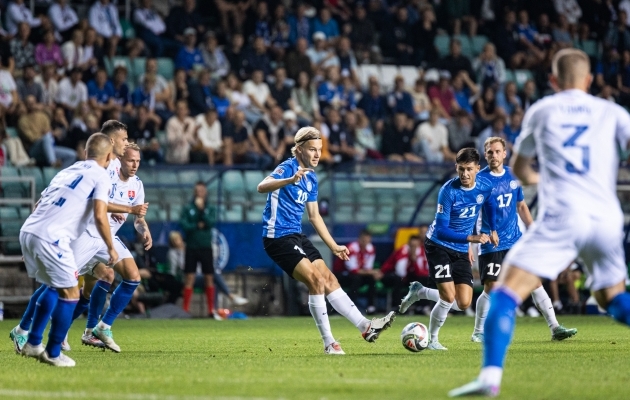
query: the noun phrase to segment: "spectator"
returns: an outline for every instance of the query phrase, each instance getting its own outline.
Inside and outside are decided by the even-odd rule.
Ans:
[[[227,95],[232,106],[236,109],[242,111],[246,114],[248,121],[257,121],[260,117],[260,113],[253,109],[250,98],[250,97],[242,91],[242,83],[234,73],[228,74],[227,83]]]
[[[177,54],[181,46],[180,43],[166,36],[166,25],[159,13],[153,9],[152,0],[140,0],[140,6],[133,12],[133,17],[138,35],[148,47],[153,57],[161,57],[166,54],[173,55]]]
[[[282,67],[278,67],[274,72],[275,79],[273,83],[270,87],[270,96],[274,103],[281,107],[284,111],[292,107],[290,105],[291,99],[291,87],[286,79],[286,70]]]
[[[27,96],[25,103],[26,113],[19,118],[17,127],[21,139],[30,156],[35,159],[40,166],[50,166],[66,168],[73,164],[76,159],[76,151],[55,145],[55,140],[48,115],[38,109],[36,99],[32,96]]]
[[[430,88],[428,94],[432,103],[432,107],[439,112],[440,118],[449,119],[453,113],[455,111],[459,109],[454,93],[453,89],[450,84],[451,76],[450,72],[443,70],[445,71],[440,71],[439,80],[439,84]]]
[[[245,72],[251,75],[256,70],[261,70],[265,76],[271,74],[270,60],[267,54],[267,47],[263,38],[259,36],[254,39],[252,47],[246,54],[244,62]]]
[[[224,52],[230,65],[230,70],[236,74],[240,77],[245,77],[245,61],[246,53],[243,48],[244,42],[243,34],[237,33],[232,36],[231,43],[230,47]]]
[[[374,25],[367,17],[366,9],[362,3],[358,2],[355,7],[354,19],[351,24],[350,40],[360,61],[362,62],[377,61],[372,56],[375,45],[375,37],[376,31]]]
[[[158,74],[158,66],[156,58],[147,58],[145,66],[145,73],[140,75],[138,81],[139,85],[143,85],[145,76],[149,74],[153,75],[155,78],[155,83],[153,88],[153,92],[155,97],[155,102],[154,109],[156,114],[158,114],[163,121],[167,120],[172,114],[169,109],[169,103],[171,103],[173,96],[169,83],[162,75]]]
[[[298,80],[299,75],[304,72],[311,78],[313,71],[311,63],[311,59],[307,54],[308,43],[306,38],[299,38],[297,41],[295,50],[287,56],[286,68],[289,77],[294,80]]]
[[[113,85],[109,82],[106,69],[99,69],[94,80],[90,81],[87,86],[88,92],[88,103],[91,109],[96,112],[97,116],[101,119],[109,112],[115,109],[114,94],[114,90]]]
[[[341,100],[340,104],[343,111],[353,111],[356,109],[357,99],[356,90],[354,82],[350,76],[345,76],[342,78],[341,93]]]
[[[221,17],[221,25],[223,32],[228,34],[237,32],[242,29],[247,10],[253,2],[247,1],[232,2],[227,0],[216,0],[216,6]],[[232,21],[232,25],[230,28],[230,18]]]
[[[131,99],[131,95],[127,81],[127,68],[122,64],[114,69],[114,74],[112,83],[113,93],[112,97],[114,102],[114,110],[121,112],[128,115],[133,112],[133,107],[130,101]]]
[[[38,18],[34,18],[32,13],[23,0],[14,0],[8,4],[6,11],[6,29],[10,36],[16,35],[20,23],[26,23],[31,28],[37,27],[41,25],[41,20]]]
[[[319,104],[316,91],[310,81],[308,73],[304,71],[301,71],[297,79],[297,83],[293,88],[291,92],[291,107],[303,125],[311,124],[313,120],[321,118]]]
[[[472,131],[472,124],[470,114],[463,110],[458,110],[455,114],[455,118],[452,119],[447,126],[448,130],[448,137],[449,147],[452,152],[456,154],[460,150],[467,147],[475,147],[474,139],[471,137]]]
[[[64,62],[59,45],[55,41],[54,35],[53,31],[46,31],[44,34],[44,42],[37,45],[35,51],[35,57],[36,63],[40,66],[48,64],[53,64],[60,68],[64,65]]]
[[[626,50],[630,50],[630,32],[627,28],[625,23],[627,16],[625,11],[619,11],[619,17],[616,23],[611,25],[607,32],[604,40],[604,44],[607,49],[615,49],[618,53],[622,53]]]
[[[153,114],[155,112],[156,100],[155,88],[156,84],[156,76],[151,73],[147,73],[144,78],[142,85],[136,88],[131,95],[131,102],[133,107],[137,107],[142,106],[146,107],[149,112]]]
[[[329,108],[327,112],[327,125],[330,131],[328,139],[328,147],[335,163],[345,166],[354,161],[357,154],[354,145],[354,132],[350,132],[346,131],[345,127],[342,123],[339,111],[333,108]]]
[[[504,129],[505,137],[507,144],[508,158],[510,154],[517,138],[521,131],[521,125],[523,118],[523,111],[519,108],[514,110],[514,111],[510,116],[509,124],[506,125]]]
[[[259,169],[267,169],[271,167],[273,163],[273,159],[266,154],[262,153],[258,144],[251,133],[251,128],[245,125],[245,114],[241,111],[235,111],[232,123],[226,125],[226,131],[224,134],[225,158],[224,165],[230,166],[236,163],[244,163],[253,164]]]
[[[383,155],[387,160],[395,162],[422,162],[422,159],[413,153],[412,146],[413,133],[409,127],[409,123],[406,114],[399,112],[394,115],[394,120],[393,124],[387,126],[384,130],[381,150]]]
[[[462,54],[462,47],[460,39],[451,39],[449,49],[449,54],[441,59],[438,64],[440,69],[448,71],[453,76],[457,76],[460,71],[466,71],[469,77],[475,77],[475,75],[470,60]]]
[[[340,38],[338,43],[337,50],[337,64],[339,65],[340,71],[342,77],[350,77],[353,82],[359,82],[357,71],[357,62],[353,52],[352,52],[350,40],[348,37],[345,36]]]
[[[346,124],[352,126],[352,118],[356,118],[356,128],[354,132],[355,142],[355,149],[360,159],[371,159],[382,160],[383,156],[380,152],[377,138],[372,129],[369,120],[361,109],[360,109],[353,113],[347,113],[346,118]]]
[[[617,87],[619,91],[619,103],[627,107],[630,103],[630,51],[626,50],[622,55],[622,63],[620,67],[619,73],[617,77]]]
[[[411,27],[409,23],[407,7],[399,6],[396,11],[395,15],[390,23],[390,33],[382,36],[382,40],[381,47],[385,56],[394,58],[398,64],[408,65],[412,64],[414,51],[413,46],[413,37]]]
[[[34,97],[38,106],[43,105],[43,89],[41,85],[35,81],[36,72],[33,65],[28,65],[24,67],[22,77],[17,83],[17,92],[21,101],[25,101],[26,97],[30,95],[34,96]]]
[[[245,37],[259,37],[263,39],[265,46],[270,45],[271,31],[271,18],[269,14],[267,2],[263,1],[259,1],[256,5],[256,10],[254,15],[246,19],[245,28]]]
[[[422,13],[422,18],[414,24],[412,28],[415,54],[414,56],[416,65],[417,64],[434,62],[438,57],[437,49],[434,44],[437,33],[437,23],[433,9],[428,6]]]
[[[445,2],[446,14],[452,26],[453,35],[460,35],[462,22],[468,24],[468,35],[472,37],[476,36],[477,28],[477,21],[474,15],[470,11],[469,0],[448,0]],[[455,75],[453,71],[450,72]]]
[[[18,70],[22,70],[25,65],[32,65],[36,64],[35,55],[35,48],[29,40],[31,29],[27,22],[18,23],[18,31],[16,36],[10,41],[10,50],[15,61],[13,66]]]
[[[337,21],[331,18],[331,14],[328,8],[325,7],[320,10],[319,14],[319,18],[316,18],[313,22],[313,32],[320,32],[324,34],[326,38],[334,44],[335,39],[339,36],[340,33]]]
[[[72,38],[61,46],[61,53],[66,70],[69,71],[76,67],[78,67],[84,70],[88,68],[89,65],[84,58],[84,49],[83,45],[84,41],[84,35],[82,30],[78,29],[72,32]]]
[[[497,94],[496,102],[499,112],[505,115],[511,115],[516,108],[521,108],[521,101],[517,93],[517,88],[515,82],[507,82],[504,87],[504,90]]]
[[[521,10],[518,15],[519,19],[516,29],[519,39],[519,47],[521,51],[514,55],[511,60],[512,67],[515,69],[529,69],[533,67],[544,60],[545,56],[545,52],[539,47],[540,43],[540,38],[538,32],[529,22],[529,13],[525,10]]]
[[[189,110],[186,102],[181,100],[176,103],[176,110],[175,115],[168,120],[166,126],[167,143],[168,143],[165,160],[170,164],[188,164],[190,160],[191,147],[197,145],[196,130],[196,124],[194,119],[189,116]]]
[[[185,31],[189,28],[194,28],[196,37],[198,35],[201,37],[205,32],[205,28],[204,23],[200,14],[196,12],[196,0],[184,0],[181,6],[172,8],[165,22],[168,34],[171,38],[181,43],[185,43]]]
[[[294,139],[295,135],[300,128],[300,123],[299,125],[297,121],[297,117],[296,113],[291,110],[287,110],[283,112],[283,128],[285,140],[289,148],[289,152],[294,143]]]
[[[56,77],[56,73],[54,65],[47,65],[42,68],[42,74],[35,77],[35,81],[39,84],[42,89],[41,103],[48,107],[52,109],[54,105],[55,101],[57,97],[58,87],[58,83]]]
[[[503,25],[498,30],[496,36],[497,53],[501,59],[508,61],[511,66],[517,65],[515,68],[522,63],[525,56],[524,52],[520,51],[519,46],[519,36],[516,30],[516,16],[514,11],[509,10],[505,12]]]
[[[186,246],[180,232],[176,231],[171,231],[169,234],[169,248],[167,254],[170,275],[180,280],[182,279],[185,263],[185,250]]]
[[[388,107],[388,103],[386,98],[380,94],[380,88],[378,82],[371,82],[369,85],[369,89],[368,93],[365,93],[359,102],[358,107],[363,110],[367,118],[375,124],[375,128],[378,132],[382,130]]]
[[[326,69],[332,66],[337,66],[338,60],[334,52],[327,49],[326,36],[323,32],[316,31],[313,35],[314,46],[310,48],[306,51],[306,54],[309,58],[311,62],[311,69],[314,75],[323,75],[322,72]]]
[[[86,104],[80,106],[74,111],[72,121],[70,125],[69,131],[63,141],[63,145],[77,151],[77,156],[81,155],[85,156],[85,144],[90,136],[94,133],[100,130],[100,126],[99,121],[95,115],[91,113]],[[57,125],[64,124],[65,126],[63,119],[58,116],[59,111],[55,112],[56,117],[54,120]]]
[[[429,113],[432,109],[430,100],[427,94],[426,89],[426,83],[422,78],[418,78],[415,82],[414,87],[410,90],[410,94],[412,97],[415,116],[413,117],[417,120],[424,121],[429,118]]]
[[[497,116],[488,127],[481,131],[477,139],[477,145],[476,147],[478,151],[481,150],[480,154],[483,154],[485,141],[490,137],[500,137],[507,141],[506,136],[504,132],[505,126],[505,118],[502,116]]]
[[[190,85],[190,95],[188,103],[191,111],[191,115],[197,115],[205,113],[209,109],[214,107],[212,99],[212,89],[210,83],[210,72],[206,69],[199,71],[197,82]]]
[[[204,62],[205,66],[209,69],[212,79],[216,80],[224,78],[230,72],[230,64],[222,49],[218,45],[218,41],[215,33],[211,31],[206,33],[206,39],[205,44],[199,46]]]
[[[554,40],[553,34],[554,30],[551,25],[547,14],[544,13],[539,15],[538,20],[538,24],[536,25],[537,35],[537,39],[535,43],[537,47],[546,52],[551,46],[555,39]]]
[[[558,23],[557,27],[553,29],[553,40],[558,43],[561,48],[572,47],[573,45],[573,40],[570,31],[570,27],[568,21],[564,15],[558,15]]]
[[[367,300],[367,313],[372,314],[376,312],[376,284],[383,276],[380,270],[374,268],[374,263],[376,255],[374,246],[371,242],[371,236],[370,232],[366,230],[362,230],[357,241],[352,242],[347,245],[349,252],[348,260],[344,261],[336,262],[335,274],[341,286],[348,288],[348,294],[355,303],[358,303],[359,289],[365,285],[368,285]]]
[[[306,46],[308,46],[308,42],[311,37],[311,20],[306,16],[307,10],[307,5],[301,2],[296,5],[296,11],[294,15],[289,16],[288,20],[290,31],[289,41],[292,46],[297,44],[298,40],[303,39],[306,41]]]
[[[102,37],[106,39],[108,49],[107,53],[109,57],[113,57],[115,55],[118,44],[123,34],[119,18],[118,11],[115,5],[111,4],[109,0],[96,0],[89,11],[89,25]]]
[[[534,81],[530,79],[526,81],[520,93],[519,92],[519,96],[523,111],[527,111],[527,110],[533,103],[537,101],[538,98],[536,94],[536,86]]]
[[[482,96],[478,98],[474,105],[475,116],[479,119],[482,124],[488,124],[498,116],[500,115],[500,111],[498,107],[494,87],[488,86],[482,91]]]
[[[82,71],[75,67],[70,73],[70,77],[66,77],[60,81],[56,100],[57,104],[64,108],[68,117],[78,106],[87,103],[88,99],[87,87],[81,80]]]
[[[223,151],[222,134],[222,128],[218,118],[218,112],[214,109],[209,109],[203,114],[201,114],[196,117],[197,129],[197,136],[207,157],[209,165],[213,166],[220,157]]]
[[[219,119],[222,121],[226,118],[228,112],[231,108],[231,103],[227,93],[227,86],[226,81],[222,80],[217,83],[216,90],[216,94],[212,98],[213,107],[217,111]]]
[[[472,66],[475,72],[476,78],[483,88],[490,86],[496,87],[503,84],[506,79],[506,69],[504,61],[496,55],[496,49],[493,43],[487,43],[484,45],[483,52],[473,62]]]
[[[216,210],[209,202],[207,189],[205,183],[201,181],[195,185],[193,198],[189,205],[183,208],[180,217],[180,224],[186,235],[185,265],[184,270],[185,276],[183,298],[183,310],[189,313],[198,262],[200,263],[202,272],[204,276],[205,289],[208,315],[217,320],[221,320],[215,309],[215,299],[213,275],[214,271],[212,247],[212,228],[216,220]]]
[[[283,110],[278,106],[273,106],[268,114],[266,114],[259,120],[254,128],[255,139],[257,140],[261,150],[274,160],[274,163],[277,164],[284,159],[287,154],[287,150],[290,144],[284,136]]]
[[[413,235],[409,238],[407,243],[393,253],[384,263],[381,269],[383,275],[383,284],[393,289],[392,298],[398,299],[403,297],[410,283],[416,281],[420,282],[424,285],[428,285],[430,281],[428,263],[423,243],[423,237],[426,237],[427,226],[425,225],[420,227],[420,236]]]
[[[173,80],[169,84],[169,93],[173,94],[169,102],[170,109],[174,109],[175,102],[182,101],[189,102],[190,94],[188,82],[188,75],[184,69],[175,69]]]
[[[203,57],[200,51],[195,47],[196,41],[196,30],[193,28],[187,28],[184,32],[184,46],[179,50],[174,63],[176,68],[185,70],[191,77],[194,71],[195,72],[204,68]]]
[[[84,66],[85,70],[84,75],[84,79],[88,81],[93,78],[98,67],[105,67],[104,61],[105,53],[103,49],[97,41],[97,32],[91,27],[85,30],[84,39],[83,58],[78,65],[79,67]]]
[[[68,5],[68,0],[56,0],[54,4],[52,4],[48,10],[48,15],[56,31],[61,37],[64,42],[70,40],[75,29],[79,23],[79,19],[76,13],[70,5]]]
[[[394,86],[394,91],[387,96],[388,103],[390,114],[404,113],[408,117],[413,119],[415,117],[415,113],[413,103],[413,99],[410,93],[405,90],[405,84],[403,76],[396,76]]]
[[[576,24],[582,15],[582,11],[576,0],[554,0],[554,4],[556,12],[561,16],[566,19],[568,23],[572,25]]]
[[[255,112],[258,116],[258,119],[264,114],[267,104],[271,100],[269,87],[264,80],[263,70],[253,70],[251,79],[245,82],[243,86],[243,92],[249,97],[252,106],[251,111]]]
[[[163,153],[156,135],[157,128],[161,122],[154,114],[150,113],[146,106],[142,105],[137,107],[136,118],[133,119],[128,128],[129,138],[138,144],[142,151],[142,159],[151,163],[162,163],[164,159]]]
[[[476,97],[479,91],[479,87],[471,80],[466,71],[462,70],[456,76],[452,83],[454,95],[459,108],[464,110],[472,115],[473,111],[470,99]]]
[[[337,110],[344,108],[346,105],[343,100],[343,88],[340,82],[339,70],[337,66],[332,66],[327,68],[326,73],[326,80],[320,83],[317,90],[320,110],[325,110],[329,108],[333,108]]]
[[[449,146],[449,137],[447,128],[443,124],[439,122],[439,113],[436,111],[431,111],[429,120],[419,125],[416,130],[412,145],[416,153],[422,158],[429,162],[434,162],[438,163],[445,162],[455,162],[455,153],[451,152]]]

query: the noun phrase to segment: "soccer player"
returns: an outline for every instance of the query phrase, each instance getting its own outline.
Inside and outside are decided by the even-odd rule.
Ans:
[[[617,321],[630,325],[630,293],[626,293],[625,282],[627,275],[623,247],[623,215],[616,192],[617,168],[619,164],[618,147],[626,149],[630,138],[630,117],[624,109],[614,103],[588,95],[591,80],[589,56],[577,49],[563,49],[556,54],[552,62],[551,82],[560,92],[538,101],[527,110],[511,161],[514,173],[525,185],[538,183],[540,211],[534,224],[508,253],[504,262],[506,266],[499,279],[499,285],[491,294],[490,308],[485,325],[484,346],[482,368],[478,379],[449,393],[452,397],[466,395],[496,396],[499,392],[504,362],[515,324],[515,309],[538,285],[539,277],[553,279],[573,260],[581,256],[591,280],[591,289],[597,302]],[[540,172],[535,172],[531,164],[537,154]]]
[[[326,265],[318,251],[302,232],[301,223],[303,214],[306,208],[311,223],[319,235],[335,256],[347,262],[349,252],[347,248],[336,243],[328,231],[320,214],[317,201],[318,183],[314,169],[318,164],[321,156],[322,144],[320,131],[312,127],[303,127],[295,134],[295,146],[291,149],[293,157],[283,162],[257,186],[258,193],[268,193],[266,206],[263,215],[263,243],[266,253],[291,277],[305,284],[309,291],[309,308],[323,340],[325,354],[345,354],[338,342],[333,338],[327,312],[326,297],[337,312],[345,317],[361,332],[364,339],[369,342],[375,341],[383,331],[390,326],[395,317],[393,312],[382,318],[375,318],[370,321],[364,317],[340,286],[336,278]]]
[[[124,309],[131,299],[135,290],[140,282],[140,276],[133,256],[116,234],[127,218],[128,213],[110,215],[110,228],[119,257],[112,269],[106,267],[103,262],[105,258],[103,242],[95,235],[93,226],[89,226],[86,230],[71,246],[76,255],[77,263],[81,266],[78,274],[84,276],[85,282],[81,299],[72,318],[77,318],[89,305],[86,329],[82,336],[82,344],[98,347],[106,347],[117,353],[121,351],[120,347],[114,342],[111,326],[116,318]],[[134,143],[128,144],[120,161],[121,165],[119,173],[112,184],[109,199],[110,204],[121,205],[131,210],[144,206],[144,191],[142,182],[136,174],[140,164],[140,148]],[[135,230],[142,236],[145,250],[152,248],[152,238],[146,221],[142,215],[136,215],[134,223]],[[124,278],[112,295],[109,306],[99,323],[99,316],[103,308],[108,290],[114,278],[113,270],[117,272]]]
[[[474,332],[471,337],[472,342],[483,342],[484,323],[490,306],[490,292],[495,285],[500,273],[503,260],[508,251],[521,237],[521,233],[518,223],[519,215],[526,227],[530,226],[533,220],[523,195],[522,188],[517,179],[513,176],[510,167],[504,167],[504,161],[507,155],[505,140],[499,137],[490,137],[484,142],[485,157],[488,163],[487,167],[480,171],[479,176],[483,176],[492,182],[494,188],[493,195],[497,202],[496,223],[500,244],[496,247],[488,243],[480,246],[479,266],[481,279],[484,289],[477,302]],[[531,295],[534,303],[543,315],[551,331],[551,340],[564,340],[577,334],[577,329],[568,329],[558,323],[551,299],[540,282]],[[489,233],[489,225],[486,214],[482,213],[482,220],[481,233]]]
[[[444,323],[451,308],[461,311],[469,307],[472,300],[473,278],[470,258],[468,254],[469,243],[476,243],[498,245],[498,237],[495,226],[495,202],[491,195],[493,190],[491,182],[486,178],[478,176],[480,156],[475,148],[464,148],[457,153],[456,162],[457,177],[450,180],[443,185],[438,195],[438,205],[435,219],[429,229],[425,245],[431,278],[436,282],[438,289],[429,289],[416,282],[410,284],[410,290],[401,303],[398,311],[403,314],[416,300],[427,299],[437,302],[431,312],[429,328],[430,338],[427,348],[431,350],[448,350],[438,340],[439,330]],[[490,225],[490,234],[482,233],[478,235],[472,234],[482,206]]]
[[[70,245],[85,229],[90,220],[94,219],[98,233],[107,246],[108,262],[112,262],[118,258],[110,233],[107,214],[109,183],[106,169],[113,155],[111,140],[105,135],[98,132],[89,138],[86,145],[87,159],[59,172],[44,191],[33,213],[27,219],[20,231],[20,243],[29,276],[34,278],[45,287],[38,295],[28,339],[21,349],[22,356],[39,358],[41,362],[60,367],[72,367],[76,365],[75,361],[61,353],[61,342],[66,336],[72,322],[72,315],[79,297],[77,285],[77,267]],[[52,318],[48,342],[45,348],[42,344],[43,334],[48,321]]]

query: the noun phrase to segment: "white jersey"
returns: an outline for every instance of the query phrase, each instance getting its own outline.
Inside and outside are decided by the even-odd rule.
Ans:
[[[93,219],[94,200],[108,202],[110,186],[107,171],[92,160],[79,162],[59,172],[43,192],[40,200],[35,210],[27,219],[22,227],[21,232],[29,233],[45,241],[51,243],[76,240],[85,230],[89,221]]]
[[[130,206],[134,206],[143,204],[145,199],[143,184],[138,176],[134,176],[125,181],[121,180],[119,177],[112,185],[109,198],[110,203]],[[124,222],[118,222],[111,218],[111,213],[109,218],[112,235],[114,237]],[[124,214],[125,220],[129,214]]]
[[[630,138],[630,115],[621,107],[609,101],[595,97],[578,90],[567,90],[542,99],[528,109],[523,120],[522,129],[515,146],[515,151],[523,156],[530,157],[537,155],[540,167],[540,181],[538,186],[539,202],[539,219],[553,219],[578,213],[621,223],[623,219],[616,191],[617,174],[619,162],[619,155],[618,145],[625,149]]]
[[[106,181],[108,188],[111,188],[114,182],[118,180],[121,164],[120,160],[117,158],[112,159],[106,171],[109,178]],[[94,218],[90,218],[85,230],[92,236],[95,237],[100,238],[100,235],[97,230]],[[110,201],[108,196],[107,202]]]

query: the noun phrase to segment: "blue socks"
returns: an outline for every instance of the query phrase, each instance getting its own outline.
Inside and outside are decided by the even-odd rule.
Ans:
[[[111,284],[107,282],[99,280],[94,287],[92,291],[91,296],[89,303],[89,308],[86,329],[93,329],[98,323],[100,315],[104,307],[105,301],[110,288],[111,288]]]
[[[54,309],[58,300],[58,294],[56,289],[44,286],[45,288],[37,300],[30,331],[28,337],[28,343],[34,346],[40,345],[42,341],[43,333]]]
[[[511,341],[515,325],[515,310],[519,303],[515,295],[503,288],[499,288],[491,293],[490,298],[490,307],[484,327],[484,334],[483,367],[493,366],[503,368],[507,349]]]
[[[620,294],[613,298],[608,307],[608,313],[616,320],[627,325],[630,325],[630,293],[626,292]]]
[[[90,303],[90,298],[86,299],[83,295],[83,291],[81,291],[79,299],[75,309],[72,316],[72,321],[76,320],[78,317],[84,313]]]
[[[110,304],[102,320],[104,324],[111,326],[117,317],[129,303],[135,290],[141,282],[139,281],[123,280],[119,286],[115,290],[110,300]]]
[[[41,285],[34,293],[30,299],[27,307],[24,313],[20,323],[20,328],[25,331],[29,331],[31,327],[32,322],[36,307],[37,300],[38,300],[40,295],[47,289],[47,285]]]
[[[61,351],[61,344],[68,332],[73,320],[72,317],[77,305],[78,301],[77,299],[65,299],[59,298],[52,314],[51,328],[50,329],[46,351],[51,358],[55,358],[59,356]]]

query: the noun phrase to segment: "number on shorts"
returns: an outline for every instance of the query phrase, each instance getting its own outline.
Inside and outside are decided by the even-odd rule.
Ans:
[[[496,276],[495,277],[499,275],[501,268],[501,264],[493,263],[489,263],[487,267],[487,275],[494,276]]]
[[[450,265],[448,264],[446,265],[440,265],[436,266],[436,270],[435,278],[451,278],[450,269]]]

